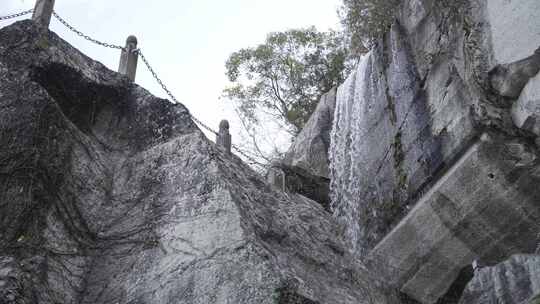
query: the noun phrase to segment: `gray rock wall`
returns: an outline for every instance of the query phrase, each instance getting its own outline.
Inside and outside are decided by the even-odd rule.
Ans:
[[[459,303],[462,304],[489,304],[493,303],[508,304],[528,304],[530,299],[534,296],[540,294],[540,256],[536,255],[516,255],[503,262],[491,267],[483,267],[476,272],[474,277],[465,290],[463,295]]]
[[[366,261],[387,269],[389,281],[393,281],[402,291],[421,303],[436,303],[448,290],[462,269],[476,259],[492,264],[500,262],[516,253],[532,253],[538,240],[539,191],[534,185],[537,178],[538,163],[536,98],[537,50],[540,45],[540,36],[538,31],[540,11],[537,1],[507,1],[473,0],[454,1],[410,0],[402,3],[395,23],[344,84],[338,88],[330,155],[331,196],[334,214],[346,228],[344,234],[350,250]],[[491,138],[492,143],[483,142],[479,138]]]
[[[489,18],[490,34],[493,47],[492,52],[494,60],[499,64],[503,64],[513,62],[524,58],[530,55],[539,47],[540,33],[540,24],[538,20],[540,9],[540,2],[533,0],[510,1],[504,0],[487,0],[487,14]]]
[[[300,194],[317,202],[330,212],[329,177],[329,170],[328,166],[329,162],[328,154],[330,147],[330,134],[332,127],[336,98],[336,90],[334,89],[322,96],[315,110],[303,129],[297,136],[289,149],[283,159],[274,161],[271,165],[266,175],[268,182],[282,191],[286,191]]]
[[[283,163],[289,166],[296,166],[308,171],[312,174],[328,178],[329,174],[328,163],[328,151],[330,147],[330,134],[332,127],[336,98],[336,90],[332,89],[331,91],[322,96],[315,110],[308,121],[305,126],[295,139],[289,150],[286,154]]]
[[[331,216],[318,204],[301,196],[275,191],[238,158],[214,146],[193,123],[186,108],[152,96],[148,92],[82,54],[52,33],[42,38],[31,21],[23,21],[0,30],[0,265],[0,303],[296,303],[392,303],[392,293],[364,267],[348,255],[338,234],[339,227]]]
[[[463,57],[462,37],[460,13],[450,8],[442,8],[430,2],[415,1],[426,11],[424,16],[415,15],[419,20],[410,20],[412,12],[418,14],[423,11],[417,7],[404,9],[404,15],[379,44],[366,58],[366,66],[359,68],[338,91],[331,150],[331,192],[336,214],[347,224],[352,245],[360,251],[367,251],[385,236],[412,207],[427,185],[433,182],[435,175],[465,149],[476,135],[471,108],[476,102],[464,79],[463,63],[455,59]]]

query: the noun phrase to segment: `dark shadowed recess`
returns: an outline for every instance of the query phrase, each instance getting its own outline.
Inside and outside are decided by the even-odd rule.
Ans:
[[[276,290],[278,296],[277,300],[277,304],[319,304],[319,303],[311,300],[297,293],[294,288],[292,288],[289,286],[285,286]]]
[[[37,67],[33,70],[32,79],[41,85],[58,104],[66,117],[83,132],[89,135],[98,116],[105,108],[112,108],[120,117],[126,110],[126,106],[127,92],[127,88],[107,86],[102,85],[84,78],[81,73],[66,65],[55,63],[51,63],[43,67]]]
[[[440,298],[435,304],[457,304],[461,298],[462,295],[468,283],[473,279],[474,273],[472,266],[468,265],[461,270],[458,276],[443,297]]]
[[[473,279],[474,273],[472,266],[468,265],[461,270],[458,276],[454,281],[448,290],[435,304],[458,304],[468,283]],[[399,293],[400,304],[422,304],[408,295],[404,293]]]

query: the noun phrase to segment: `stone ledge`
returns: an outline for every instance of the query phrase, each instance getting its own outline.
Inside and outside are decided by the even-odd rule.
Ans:
[[[536,156],[522,143],[498,139],[485,135],[467,150],[464,154],[419,201],[414,209],[372,250],[368,259],[388,270],[388,275],[401,290],[422,303],[434,303],[446,292],[463,268],[471,264],[473,260],[478,259],[487,264],[499,262],[514,253],[534,252],[536,246],[535,241],[540,228],[537,224],[540,220],[540,190],[537,185],[540,178],[536,162]]]

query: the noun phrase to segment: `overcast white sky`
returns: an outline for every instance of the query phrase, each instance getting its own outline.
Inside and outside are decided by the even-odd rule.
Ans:
[[[336,11],[342,0],[134,0],[133,0],[56,0],[55,11],[81,31],[99,40],[111,43],[123,45],[127,36],[134,33],[138,38],[140,47],[165,83],[182,103],[188,107],[190,111],[211,126],[217,128],[219,121],[224,118],[234,121],[234,116],[226,101],[219,99],[222,90],[228,83],[225,74],[224,64],[230,53],[244,47],[252,46],[262,42],[268,32],[315,25],[320,31],[339,27]],[[96,46],[70,32],[54,19],[51,24],[51,29],[80,50],[114,70],[118,69],[119,51]],[[136,82],[158,96],[167,97],[140,61],[138,69]],[[0,16],[34,7],[34,0],[0,0]],[[238,132],[238,124],[230,123],[234,141]],[[0,28],[12,22],[0,21]]]

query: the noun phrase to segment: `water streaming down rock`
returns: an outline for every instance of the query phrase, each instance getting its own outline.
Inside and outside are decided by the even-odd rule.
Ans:
[[[362,121],[362,107],[364,103],[354,103],[354,99],[358,96],[365,96],[367,83],[365,80],[368,76],[368,69],[370,68],[371,52],[361,58],[357,69],[338,90],[336,98],[336,106],[332,132],[331,133],[331,144],[329,152],[330,166],[330,172],[331,184],[330,182],[332,207],[335,216],[339,218],[344,222],[346,239],[350,242],[352,252],[356,251],[359,236],[362,232],[359,223],[359,212],[351,198],[362,194],[358,185],[361,181],[352,174],[357,169],[362,170],[361,158],[354,158],[352,153],[347,153],[351,143],[357,142],[362,136],[365,131],[360,125]],[[359,124],[354,124],[349,121],[354,118]],[[360,149],[359,145],[352,148]],[[362,173],[357,176],[365,176]]]
[[[532,12],[538,12],[537,1],[531,0],[518,4],[505,1],[405,1],[395,24],[361,61],[355,72],[338,90],[330,153],[331,198],[334,215],[343,222],[349,249],[369,264],[373,264],[404,293],[422,303],[436,303],[447,298],[457,299],[468,279],[462,276],[475,259],[488,266],[499,263],[515,253],[531,253],[535,251],[538,229],[538,189],[533,184],[537,178],[537,148],[533,145],[531,134],[523,134],[512,124],[510,106],[513,101],[500,97],[505,95],[493,84],[509,85],[517,97],[526,81],[529,88],[534,88],[534,79],[529,82],[529,67],[536,62],[534,53],[540,42],[532,38],[522,39],[528,43],[517,44],[515,40],[535,22],[529,21],[518,8],[524,4]],[[520,113],[520,129],[532,129],[524,121],[535,122],[528,101],[538,102],[527,96],[522,96],[525,113]],[[513,54],[509,49],[517,49],[524,54],[515,58],[498,58],[497,54]],[[498,35],[495,31],[509,31],[513,34]]]
[[[433,133],[432,122],[424,90],[404,30],[399,24],[395,24],[382,43],[363,57],[354,74],[339,88],[338,93],[330,155],[333,203],[336,216],[344,221],[346,238],[350,241],[352,250],[362,254],[369,250],[407,213],[411,199],[441,164],[442,160],[438,135]]]

